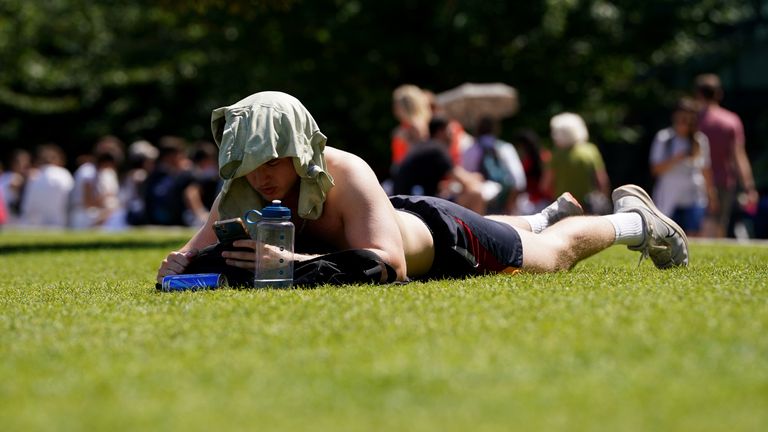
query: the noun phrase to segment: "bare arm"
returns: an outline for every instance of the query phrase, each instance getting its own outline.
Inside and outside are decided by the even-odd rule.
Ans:
[[[651,165],[651,172],[654,177],[657,177],[667,172],[683,161],[689,156],[683,153],[679,153],[659,163]]]
[[[216,199],[212,206],[212,208],[205,223],[180,251],[198,250],[202,248],[216,243],[218,240],[213,229],[213,223],[219,219],[218,206],[221,195],[219,195]]]
[[[744,142],[737,142],[734,149],[735,153],[735,161],[742,186],[747,194],[750,202],[757,202],[758,196],[755,186],[753,175],[748,157],[745,150]]]
[[[707,193],[708,199],[708,207],[710,214],[715,214],[719,209],[719,203],[717,197],[717,190],[714,184],[714,181],[712,171],[710,167],[706,167],[702,170],[702,174],[705,180],[705,185]]]
[[[334,177],[341,180],[329,193],[328,202],[334,201],[339,208],[343,225],[346,246],[352,249],[366,249],[375,253],[386,263],[393,267],[399,280],[406,279],[406,264],[401,234],[397,224],[395,211],[372,170],[361,158],[347,153],[344,157],[328,158]]]

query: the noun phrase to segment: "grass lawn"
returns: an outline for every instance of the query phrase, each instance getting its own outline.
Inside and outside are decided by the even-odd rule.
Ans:
[[[223,290],[161,294],[154,290],[154,272],[167,251],[182,244],[191,232],[136,231],[122,234],[0,232],[0,428],[4,431],[67,430],[388,430],[482,431],[487,430],[768,431],[768,247],[694,243],[690,268],[658,272],[649,260],[637,267],[638,254],[616,246],[561,274],[501,276],[390,286],[327,287],[313,290]]]

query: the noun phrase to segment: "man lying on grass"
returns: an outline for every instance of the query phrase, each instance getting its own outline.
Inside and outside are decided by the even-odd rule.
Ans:
[[[212,227],[214,221],[242,216],[250,209],[258,209],[275,199],[291,209],[296,231],[296,265],[324,253],[349,250],[364,250],[381,261],[383,270],[379,281],[460,277],[500,272],[552,272],[570,269],[578,262],[614,244],[622,244],[651,258],[658,268],[685,266],[688,262],[687,238],[679,226],[659,212],[644,190],[634,185],[622,186],[613,191],[614,214],[603,216],[582,216],[581,205],[568,193],[539,214],[528,216],[482,216],[448,201],[431,197],[401,196],[387,197],[370,166],[358,156],[325,145],[326,139],[305,107],[294,97],[280,92],[261,92],[232,105],[214,110],[211,121],[214,138],[219,147],[220,174],[226,181],[205,225],[179,250],[170,253],[163,261],[157,275],[158,283],[166,275],[192,272],[199,250],[218,242]],[[227,266],[253,272],[255,265],[255,240],[237,240],[231,249],[216,252]]]

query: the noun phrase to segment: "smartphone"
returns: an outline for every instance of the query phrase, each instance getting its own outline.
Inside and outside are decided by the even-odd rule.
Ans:
[[[236,240],[249,239],[251,238],[242,219],[240,218],[234,218],[214,222],[213,227],[215,233],[220,243],[230,243]]]

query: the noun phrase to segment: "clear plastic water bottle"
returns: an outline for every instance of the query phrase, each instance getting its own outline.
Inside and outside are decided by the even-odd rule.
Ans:
[[[289,208],[282,206],[281,201],[275,199],[271,204],[263,208],[260,213],[261,219],[256,225],[256,260],[254,280],[254,288],[291,288],[293,284],[294,248],[295,227],[291,220],[291,212]]]

